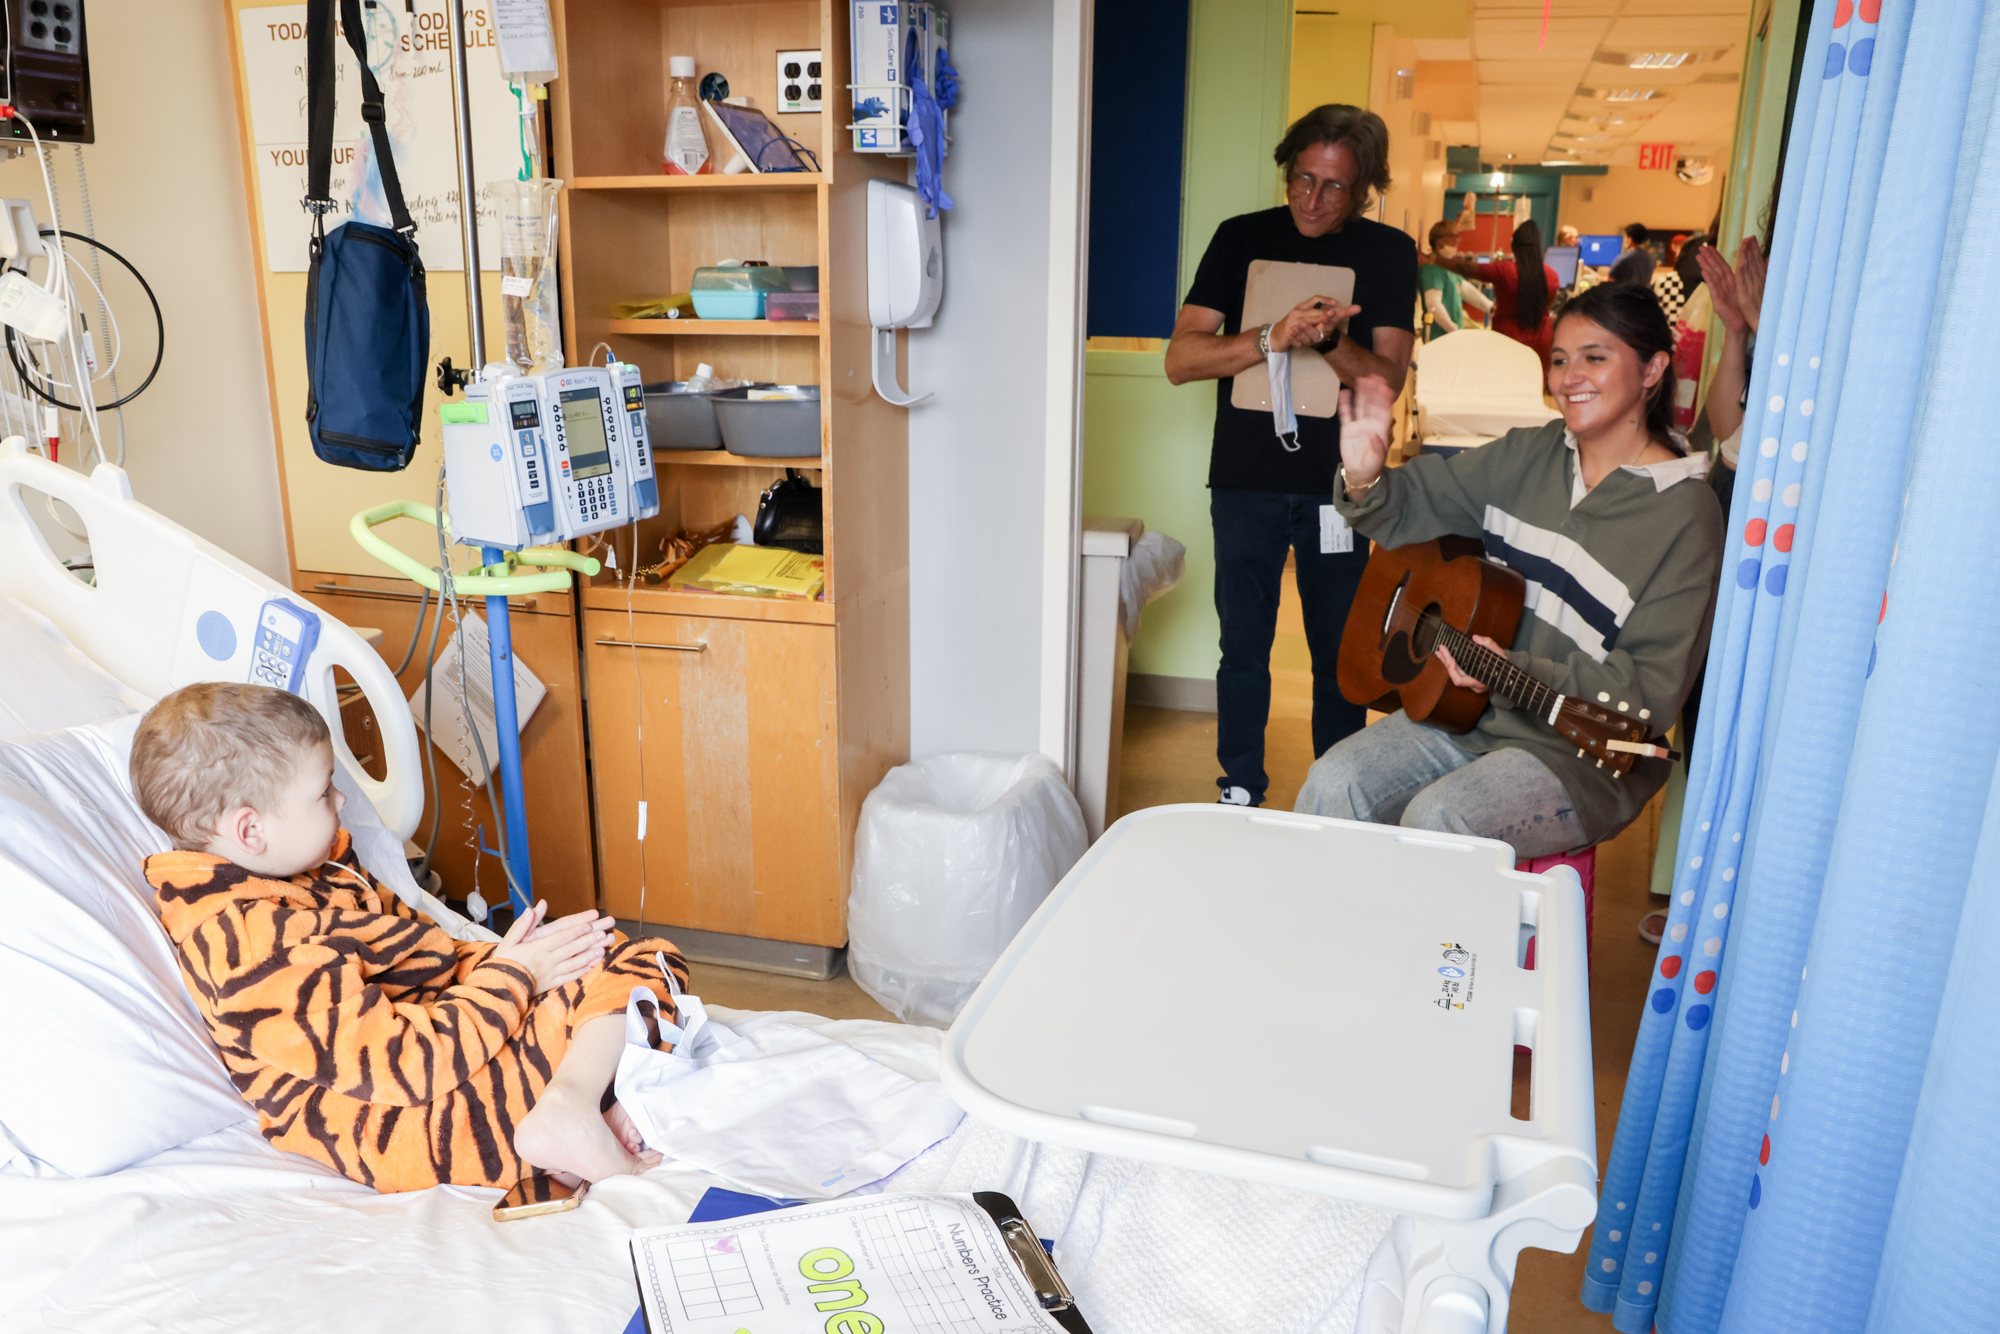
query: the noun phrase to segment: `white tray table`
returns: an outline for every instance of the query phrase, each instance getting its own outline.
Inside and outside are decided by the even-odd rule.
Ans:
[[[1505,843],[1300,815],[1191,805],[1152,808],[1120,819],[1079,862],[1010,945],[952,1028],[943,1047],[943,1081],[968,1111],[1022,1137],[1366,1202],[1415,1217],[1417,1233],[1402,1323],[1406,1332],[1504,1330],[1515,1259],[1524,1245],[1572,1252],[1595,1213],[1597,1180],[1583,897],[1573,871],[1520,874]],[[1515,1045],[1533,1049],[1528,1121],[1510,1115]],[[1538,935],[1536,971],[1518,966],[1528,934]]]

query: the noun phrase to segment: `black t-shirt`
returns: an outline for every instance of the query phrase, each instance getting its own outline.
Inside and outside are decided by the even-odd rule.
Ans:
[[[1362,307],[1350,320],[1346,334],[1372,351],[1374,329],[1413,331],[1418,289],[1418,254],[1414,240],[1399,230],[1362,217],[1350,218],[1339,231],[1317,238],[1303,237],[1285,206],[1230,218],[1219,226],[1197,270],[1185,303],[1223,312],[1225,336],[1239,333],[1250,262],[1260,260],[1343,266],[1355,271],[1354,303]],[[1274,432],[1271,412],[1237,409],[1230,404],[1233,376],[1219,380],[1209,483],[1212,488],[1280,493],[1330,495],[1338,459],[1338,419],[1297,416],[1299,449],[1288,453]]]

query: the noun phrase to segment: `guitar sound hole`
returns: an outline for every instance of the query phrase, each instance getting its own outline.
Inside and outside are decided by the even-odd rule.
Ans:
[[[1416,679],[1424,666],[1422,658],[1411,658],[1409,636],[1399,629],[1390,636],[1383,653],[1382,674],[1384,680],[1394,686],[1400,686]]]
[[[1442,624],[1441,609],[1435,604],[1426,607],[1419,617],[1415,635],[1415,646],[1419,661],[1429,656],[1434,652],[1439,628]]]
[[[1436,615],[1438,608],[1434,604],[1419,615],[1413,637],[1411,632],[1399,629],[1390,634],[1384,646],[1382,665],[1382,678],[1393,686],[1400,686],[1415,680],[1421,673],[1436,643],[1438,621]]]

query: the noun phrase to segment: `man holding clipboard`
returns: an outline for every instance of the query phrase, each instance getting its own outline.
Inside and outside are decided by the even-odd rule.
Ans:
[[[1286,205],[1225,220],[1209,244],[1177,320],[1164,362],[1170,382],[1219,381],[1209,480],[1222,648],[1217,677],[1219,787],[1223,803],[1259,806],[1265,795],[1264,738],[1270,703],[1269,660],[1287,551],[1296,551],[1297,582],[1314,670],[1313,741],[1315,757],[1365,724],[1365,709],[1341,698],[1335,679],[1338,644],[1368,553],[1330,504],[1339,452],[1338,389],[1376,375],[1400,393],[1413,348],[1419,257],[1412,237],[1361,215],[1388,185],[1386,128],[1379,116],[1356,107],[1330,103],[1308,113],[1292,125],[1273,155],[1286,176]]]

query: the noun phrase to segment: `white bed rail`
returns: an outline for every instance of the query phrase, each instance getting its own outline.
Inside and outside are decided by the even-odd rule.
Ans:
[[[103,463],[88,477],[32,453],[19,436],[0,441],[0,589],[53,621],[79,650],[128,687],[154,700],[194,681],[246,681],[260,608],[277,596],[316,613],[322,623],[305,694],[329,722],[337,761],[372,802],[387,829],[406,840],[417,827],[424,801],[420,751],[407,700],[381,656],[351,629],[252,567],[134,500],[127,473]],[[384,780],[371,779],[345,744],[334,675],[342,667],[361,688],[374,712],[387,766]],[[29,510],[42,503],[38,491],[75,511],[87,529],[95,579],[90,584],[63,566]]]

